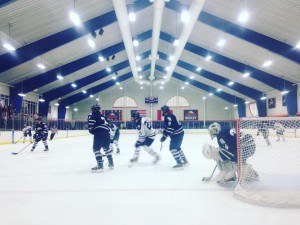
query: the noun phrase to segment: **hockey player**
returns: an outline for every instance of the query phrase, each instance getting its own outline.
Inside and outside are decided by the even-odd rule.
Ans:
[[[265,121],[261,121],[263,122],[258,123],[257,128],[258,128],[257,135],[258,137],[261,132],[268,146],[272,145],[271,144],[270,140],[269,139],[269,130],[267,125]]]
[[[177,121],[176,116],[171,113],[170,110],[169,106],[165,105],[160,108],[164,117],[164,121],[165,127],[163,131],[163,136],[162,136],[160,141],[163,142],[168,138],[166,137],[170,137],[170,144],[169,149],[177,163],[173,168],[179,168],[183,166],[188,164],[188,162],[181,148],[181,146],[183,139],[184,135],[184,131],[182,125]]]
[[[93,144],[93,150],[97,162],[97,166],[94,167],[90,170],[93,172],[99,172],[103,171],[103,160],[101,152],[100,151],[102,147],[108,160],[109,165],[108,163],[109,168],[113,169],[114,165],[112,155],[112,153],[109,147],[110,143],[110,136],[109,132],[108,123],[104,115],[102,115],[100,111],[101,109],[99,105],[93,105],[91,108],[92,114],[91,112],[88,116],[88,128],[90,133],[94,135]]]
[[[35,129],[35,134],[33,136],[34,140],[34,144],[33,145],[31,151],[34,151],[35,147],[37,146],[38,142],[42,140],[43,143],[45,147],[44,151],[49,151],[49,150],[47,142],[48,133],[48,129],[47,125],[43,122],[41,121],[41,117],[37,117],[34,129]]]
[[[113,125],[112,120],[108,119],[108,126],[110,130],[109,132],[110,134],[110,147],[109,147],[112,152],[113,152],[114,146],[117,148],[116,154],[120,154],[120,150],[118,141],[119,141],[120,132],[118,127],[114,124]]]
[[[51,130],[50,139],[49,138],[50,141],[53,140],[54,136],[59,133],[58,132],[58,131],[56,127],[54,126],[49,130]]]
[[[141,117],[138,111],[132,112],[132,116],[131,120],[135,123],[136,128],[138,131],[138,139],[135,144],[135,151],[132,159],[130,159],[130,162],[133,163],[137,162],[138,160],[141,148],[143,147],[145,151],[155,158],[154,159],[153,163],[157,163],[160,159],[160,158],[159,154],[154,151],[150,146],[151,146],[154,140],[156,135],[156,131],[153,129],[150,118],[146,117]]]
[[[276,132],[277,140],[275,141],[280,141],[280,137],[282,137],[282,140],[285,141],[284,133],[285,131],[284,126],[279,122],[275,122],[274,125],[273,129],[277,131]]]
[[[23,133],[23,138],[24,136],[23,141],[24,144],[27,136],[28,135],[30,139],[30,143],[34,142],[32,140],[32,127],[28,125],[27,124],[27,123],[24,124]]]
[[[235,129],[221,129],[220,124],[215,122],[210,125],[208,129],[211,139],[217,138],[219,148],[216,148],[210,145],[204,144],[202,151],[205,158],[215,160],[220,171],[217,177],[217,182],[221,184],[225,184],[238,180],[236,175],[237,171],[237,142]],[[242,154],[241,157],[242,170],[242,174],[248,181],[253,180],[258,180],[258,176],[257,172],[253,169],[251,165],[247,164],[247,159],[255,153],[255,143],[253,137],[249,134],[245,134],[241,133],[240,140],[240,145]]]

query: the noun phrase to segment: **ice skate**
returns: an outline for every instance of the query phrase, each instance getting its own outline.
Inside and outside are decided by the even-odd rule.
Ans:
[[[34,148],[32,148],[31,151],[32,152],[36,149]]]
[[[182,162],[183,166],[188,166],[189,164],[189,163],[185,157],[182,159]]]
[[[116,154],[120,154],[120,150],[121,149],[117,148]]]
[[[44,152],[50,151],[49,150],[49,148],[47,146],[44,150]]]
[[[114,168],[114,164],[112,160],[109,160],[108,168],[109,167],[111,169],[113,169]]]
[[[230,184],[234,184],[237,180],[237,178],[235,174],[234,176],[229,179],[225,179],[225,178],[218,181],[216,182],[219,184],[227,185]]]
[[[160,160],[160,156],[158,155],[155,156],[155,161],[154,159],[153,164],[155,164]]]
[[[103,172],[103,163],[98,163],[98,165],[92,168],[91,167],[91,171],[92,173]]]
[[[172,167],[175,169],[180,169],[184,166],[183,165],[182,163],[178,163],[174,166]]]
[[[136,157],[129,160],[131,163],[136,163],[138,160],[138,158]]]

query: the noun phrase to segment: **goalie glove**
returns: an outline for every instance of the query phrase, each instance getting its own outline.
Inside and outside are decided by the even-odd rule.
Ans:
[[[218,162],[221,158],[219,154],[219,148],[217,148],[213,146],[208,144],[204,144],[202,148],[202,152],[205,158],[208,159],[212,159]]]
[[[236,130],[237,129],[233,128],[231,129],[230,130],[230,135],[233,136],[236,134]]]

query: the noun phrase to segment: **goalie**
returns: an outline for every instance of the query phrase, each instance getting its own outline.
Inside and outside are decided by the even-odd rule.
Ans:
[[[213,146],[205,144],[202,150],[203,154],[206,159],[212,159],[216,161],[218,169],[221,170],[217,177],[217,182],[220,184],[227,184],[231,182],[235,182],[237,179],[237,144],[236,133],[235,129],[221,129],[220,123],[214,123],[209,126],[208,130],[211,137],[213,140],[216,136],[219,147],[217,148]],[[247,159],[255,153],[255,148],[256,148],[254,140],[250,134],[241,134],[240,141],[241,153],[241,162],[242,168],[241,176],[243,176],[245,180],[250,181],[254,180],[258,180],[258,175],[256,171],[251,166],[246,163]]]

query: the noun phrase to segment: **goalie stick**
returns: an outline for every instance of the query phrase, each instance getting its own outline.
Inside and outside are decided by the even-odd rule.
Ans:
[[[217,167],[217,164],[214,168],[214,169],[210,177],[203,177],[202,181],[207,182],[211,180]]]
[[[20,150],[17,152],[12,152],[13,155],[17,155],[18,154],[24,150],[30,145],[33,143],[30,143],[28,144]]]

